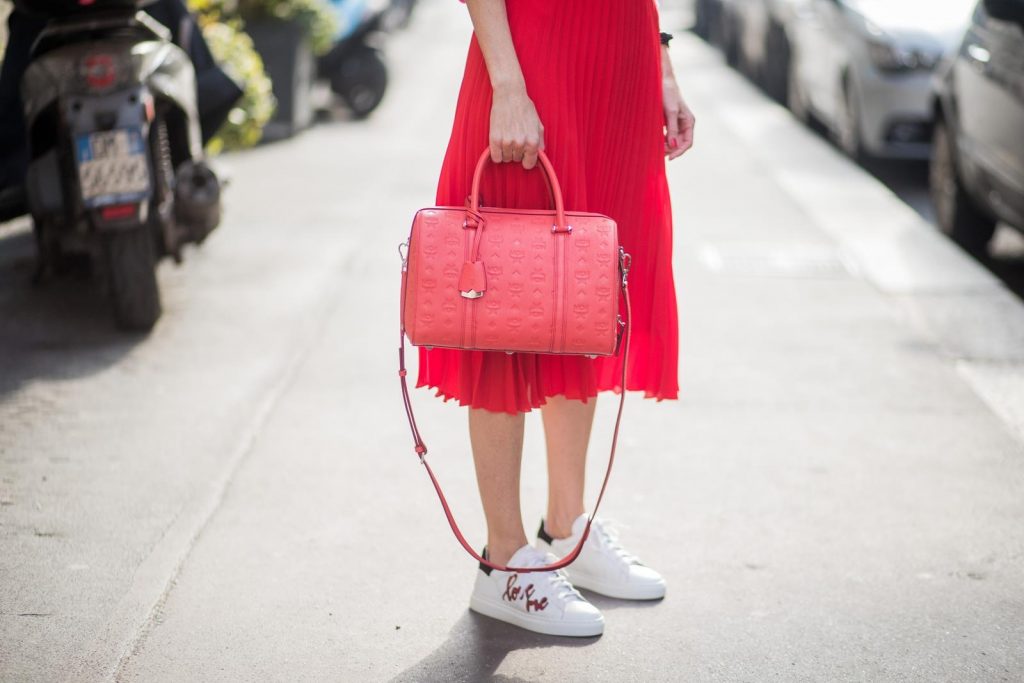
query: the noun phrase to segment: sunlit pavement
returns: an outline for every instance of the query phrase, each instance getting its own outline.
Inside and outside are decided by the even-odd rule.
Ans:
[[[914,212],[724,67],[716,54],[689,36],[674,42],[682,88],[699,116],[697,148],[670,168],[678,239],[675,254],[682,326],[682,401],[656,404],[631,395],[605,514],[623,525],[623,542],[668,578],[668,598],[643,605],[591,596],[608,620],[602,638],[575,640],[536,636],[467,612],[475,567],[452,537],[407,433],[396,377],[398,245],[416,208],[431,203],[470,32],[463,8],[454,2],[424,3],[411,29],[392,42],[393,87],[383,108],[366,123],[324,123],[295,140],[227,158],[234,176],[225,225],[180,268],[161,266],[167,313],[150,338],[128,338],[109,331],[104,302],[86,281],[30,289],[31,245],[23,230],[6,228],[0,248],[0,680],[168,681],[565,680],[574,681],[1015,680],[1024,672],[1024,496],[1024,310],[1001,284],[933,233]],[[435,467],[470,538],[481,545],[483,530],[462,410],[417,391],[414,397]],[[529,417],[523,487],[526,527],[533,531],[544,505],[544,460],[537,416]],[[611,401],[600,404],[589,482],[595,488],[609,437]]]

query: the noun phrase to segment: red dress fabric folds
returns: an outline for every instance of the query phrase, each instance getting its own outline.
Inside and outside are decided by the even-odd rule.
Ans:
[[[508,19],[527,89],[544,126],[545,150],[557,174],[567,209],[607,214],[617,222],[620,242],[632,258],[630,289],[633,316],[627,387],[659,400],[677,398],[678,321],[672,266],[672,228],[670,199],[665,175],[663,117],[657,9],[651,0],[510,0],[507,4]],[[520,413],[542,406],[551,395],[587,401],[601,391],[618,391],[622,359],[420,348],[418,385],[436,389],[439,396],[465,405],[497,412]],[[451,136],[441,171],[436,196],[437,206],[463,206],[469,193],[475,162],[488,144],[492,89],[476,37],[472,37]],[[483,204],[516,208],[541,208],[550,201],[540,170],[526,172],[519,163],[489,165],[481,183]]]

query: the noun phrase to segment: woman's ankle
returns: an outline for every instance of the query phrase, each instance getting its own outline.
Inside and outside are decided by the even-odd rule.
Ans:
[[[492,539],[488,541],[486,559],[496,564],[507,565],[512,556],[521,548],[529,543],[524,536],[522,539],[509,541]]]
[[[562,539],[570,537],[573,532],[573,525],[575,521],[580,515],[586,512],[582,510],[575,514],[555,513],[549,511],[543,522],[546,533],[553,538],[558,539]]]

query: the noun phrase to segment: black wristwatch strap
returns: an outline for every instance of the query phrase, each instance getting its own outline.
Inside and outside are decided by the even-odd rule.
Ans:
[[[667,47],[674,36],[672,34],[665,32],[660,32],[660,41],[662,45]]]

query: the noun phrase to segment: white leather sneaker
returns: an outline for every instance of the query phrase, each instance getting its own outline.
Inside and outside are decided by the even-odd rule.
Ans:
[[[604,626],[604,619],[599,610],[586,600],[571,584],[562,570],[556,571],[520,573],[494,570],[481,564],[470,601],[470,610],[539,633],[551,635],[584,637],[602,635]],[[508,562],[508,566],[529,567],[555,563],[556,558],[527,544],[519,549]],[[483,555],[487,557],[485,547]]]
[[[593,523],[586,542],[577,559],[564,570],[574,585],[606,596],[623,599],[650,600],[664,598],[666,591],[666,583],[659,573],[641,563],[637,557],[627,551],[618,543],[617,532],[598,516]],[[564,539],[554,539],[546,531],[543,519],[540,526],[537,545],[540,550],[552,553],[560,558],[570,553],[579,541],[587,521],[587,514],[583,514],[574,521],[571,536]]]

